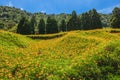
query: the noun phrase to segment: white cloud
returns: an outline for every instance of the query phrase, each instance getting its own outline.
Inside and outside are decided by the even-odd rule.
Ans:
[[[46,13],[46,11],[42,10],[43,11],[39,11],[42,13]]]
[[[7,6],[12,7],[13,5],[11,1],[10,0],[7,4]]]
[[[111,13],[114,8],[116,7],[120,7],[120,4],[116,4],[118,5],[115,5],[111,7],[105,8],[97,11],[100,13]]]
[[[25,10],[22,8],[20,8],[20,10]]]

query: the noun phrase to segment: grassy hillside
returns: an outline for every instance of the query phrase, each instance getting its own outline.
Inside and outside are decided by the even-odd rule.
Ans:
[[[35,80],[64,80],[80,80],[78,79],[85,80],[119,80],[120,78],[120,35],[119,30],[93,30],[89,31],[73,31],[65,33],[62,33],[50,35],[38,35],[36,40],[29,39],[30,36],[27,37],[16,34],[3,31],[0,31],[0,79],[21,79],[26,80],[30,79]],[[57,36],[63,34],[65,34],[59,37],[55,37],[57,34]],[[41,39],[41,36],[45,38],[47,39]],[[37,38],[40,37],[40,39]]]
[[[30,17],[32,14],[23,10],[13,7],[4,6],[0,6],[0,27],[3,27],[1,29],[9,30],[14,31],[17,29],[11,30],[15,27],[16,27],[20,20],[23,16],[23,15],[27,17]]]

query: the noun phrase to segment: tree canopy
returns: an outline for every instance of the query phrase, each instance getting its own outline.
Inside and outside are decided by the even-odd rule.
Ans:
[[[58,31],[58,26],[57,21],[53,18],[49,17],[47,18],[46,29],[46,33],[57,33]]]
[[[12,31],[22,34],[36,34],[37,32],[37,30],[40,34],[55,33],[62,31],[80,30],[85,30],[98,29],[104,27],[102,26],[107,27],[105,26],[109,27],[109,23],[112,28],[120,28],[120,9],[119,7],[115,7],[112,12],[112,14],[106,14],[98,13],[96,9],[93,9],[87,12],[81,14],[77,14],[75,10],[70,14],[60,13],[62,14],[55,14],[37,13],[30,13],[23,10],[17,9],[19,8],[4,6],[0,6],[0,29],[10,30],[14,30]],[[42,19],[45,21],[40,21]],[[24,19],[23,17],[24,14]],[[17,30],[16,28],[17,25]],[[111,20],[110,18],[111,16]],[[24,32],[25,31],[27,32]]]
[[[116,7],[115,7],[112,12],[111,21],[111,27],[114,28],[120,28],[120,8]]]
[[[39,34],[46,34],[46,27],[44,19],[40,19],[38,26],[39,32]]]

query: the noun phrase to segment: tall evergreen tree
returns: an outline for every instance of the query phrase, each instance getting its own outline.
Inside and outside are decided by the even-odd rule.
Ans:
[[[97,13],[96,9],[91,10],[89,11],[90,21],[90,29],[97,29],[102,28],[102,23],[100,19],[100,15]]]
[[[23,29],[24,27],[23,32],[22,34],[28,35],[31,34],[30,21],[29,23],[28,19],[25,19],[25,23],[23,25]]]
[[[64,18],[61,22],[60,27],[60,31],[64,31],[63,32],[67,30],[67,26],[65,21]]]
[[[47,18],[46,31],[48,33],[57,33],[58,31],[58,26],[57,21],[53,18],[49,17]]]
[[[76,30],[80,29],[80,27],[78,19],[78,18],[75,10],[74,12],[73,10],[72,15],[69,21],[68,20],[67,27],[68,31],[72,30]]]
[[[81,29],[84,30],[89,30],[91,25],[90,24],[90,20],[89,13],[87,12],[85,13],[83,13],[81,17]]]
[[[17,27],[17,33],[22,34],[30,34],[31,32],[31,30],[29,26],[30,23],[29,22],[24,16],[20,21]]]
[[[81,19],[81,28],[84,30],[97,29],[102,28],[102,23],[100,19],[100,15],[97,13],[96,9],[92,9],[94,10],[91,10],[88,12],[82,14]]]
[[[23,26],[25,22],[26,18],[24,17],[23,16],[19,23],[17,27],[17,33],[22,34],[24,29],[24,26]]]
[[[31,34],[35,34],[35,27],[37,22],[36,21],[35,15],[33,15],[30,21],[30,24]]]
[[[115,7],[112,12],[111,23],[111,27],[114,28],[120,28],[120,8],[116,7]]]
[[[45,23],[44,19],[40,19],[38,26],[39,32],[39,34],[45,34],[46,32]]]

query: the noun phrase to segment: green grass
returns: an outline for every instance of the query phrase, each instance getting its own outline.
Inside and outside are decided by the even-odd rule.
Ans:
[[[23,47],[27,47],[27,46],[29,42],[27,41],[28,39],[27,38],[17,34],[9,33],[11,32],[0,31],[0,45],[3,46],[8,46],[8,47],[12,46]]]
[[[20,35],[8,32],[2,31],[0,31],[0,79],[7,80],[11,79],[12,80],[14,79],[29,80],[27,79],[36,80],[80,80],[78,79],[85,80],[119,80],[120,78],[120,36],[119,29],[114,29],[115,32],[117,31],[117,33],[111,33],[112,30],[113,32],[113,29],[105,29],[101,30],[79,31],[73,31],[64,33],[44,35],[27,35],[27,37]],[[34,39],[29,39],[32,38],[35,37]],[[33,40],[37,38],[37,40]]]

